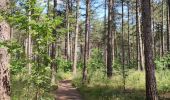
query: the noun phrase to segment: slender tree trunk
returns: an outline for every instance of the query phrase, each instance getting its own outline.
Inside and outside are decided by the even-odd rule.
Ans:
[[[29,61],[28,64],[28,71],[30,75],[31,73],[31,68],[32,66],[30,62],[31,62],[32,56],[32,41],[31,37],[32,39],[31,34],[31,26],[28,26],[28,36],[27,43],[28,41],[27,46],[27,56]],[[30,0],[28,0],[29,4],[29,8],[28,17],[28,22],[32,21],[31,20],[32,11],[30,10],[31,8]]]
[[[113,2],[113,0],[109,0],[108,3],[108,27],[107,42],[107,77],[110,78],[112,77],[112,72],[113,68],[112,70],[113,55],[112,46],[113,46],[112,42],[113,44],[112,39],[113,38],[112,33],[113,21],[112,16]]]
[[[145,62],[146,78],[146,100],[158,100],[158,96],[156,83],[155,72],[155,66],[153,58],[152,44],[152,40],[151,25],[151,11],[150,0],[141,0],[142,8],[142,24],[143,28],[142,32],[143,30],[144,40],[144,46],[145,58]]]
[[[115,60],[115,38],[116,26],[114,22],[115,21],[114,17],[115,19],[114,15],[115,17],[114,12],[114,0],[112,0],[112,10],[111,8],[112,12],[111,10],[112,21],[110,22],[112,22],[111,26],[112,36],[112,68]],[[113,68],[111,69],[113,70]],[[111,72],[113,73],[113,71]]]
[[[152,15],[151,14],[152,18],[151,21],[152,19],[152,34],[153,46],[152,45],[153,49],[152,48],[153,51],[153,55],[155,59],[156,55],[156,48],[155,44],[156,46],[155,42],[156,44],[155,39],[155,27],[154,23],[155,25],[154,16],[154,7],[153,3],[154,5],[154,0],[150,1],[152,2],[151,6],[152,5],[151,7]]]
[[[139,15],[138,17],[139,13],[138,11],[139,7],[138,9],[139,3],[138,1],[140,0],[136,0],[136,57],[137,63],[136,63],[139,71],[140,69],[141,71],[140,67],[140,63],[139,50]]]
[[[0,100],[10,100],[10,78],[9,63],[9,56],[7,48],[3,47],[0,47]],[[10,27],[6,21],[1,21],[0,24],[0,39],[3,43],[4,42],[8,40],[10,40]],[[7,10],[7,1],[9,4],[9,1],[7,0],[1,0],[0,3],[0,10],[8,11]]]
[[[66,7],[66,15],[67,25],[67,29],[66,42],[66,46],[67,44],[66,48],[66,52],[67,60],[72,59],[70,57],[70,53],[73,53],[71,52],[70,51],[70,30],[69,32],[70,28],[69,17],[69,0],[67,0]]]
[[[128,58],[127,63],[128,61],[128,66],[130,66],[130,61],[131,57],[130,56],[130,29],[129,25],[130,27],[129,19],[130,21],[129,16],[130,9],[129,5],[129,1],[127,1],[127,5],[128,13]]]
[[[56,41],[52,42],[51,53],[51,61],[52,59],[51,66],[51,84],[54,85],[56,81],[56,77],[55,79],[56,75],[56,70],[57,70],[56,66],[55,62],[56,64],[55,60],[56,54],[56,42],[54,42]],[[56,16],[56,9],[55,9],[57,6],[57,0],[54,0],[54,6],[53,11],[54,15],[53,18],[57,17]],[[53,33],[53,38],[56,38],[56,31],[54,28]]]
[[[162,17],[161,30],[161,56],[165,55],[164,54],[164,34],[163,30],[164,24],[164,0],[162,0]]]
[[[107,7],[107,0],[105,0],[105,4],[104,8],[105,12],[104,19],[104,30],[105,34],[104,32],[105,36],[104,39],[105,37],[104,41],[105,40],[104,53],[104,57],[105,65],[107,65],[107,29],[106,24],[107,26],[107,20],[106,16],[107,10],[106,11]],[[106,70],[107,72],[107,67]]]
[[[88,53],[88,40],[90,29],[89,30],[90,26],[90,15],[89,17],[90,9],[90,0],[86,0],[86,19],[85,32],[85,46],[84,51],[85,49],[84,54],[84,61],[83,74],[83,80],[82,78],[83,85],[87,79],[87,67]]]
[[[145,67],[144,62],[145,64],[144,59],[144,48],[142,34],[141,20],[140,14],[138,13],[140,13],[140,9],[138,5],[137,9],[138,15],[137,21],[138,19],[138,25],[137,23],[138,27],[138,33],[139,31],[138,36],[138,40],[139,38],[138,43],[139,41],[138,46],[139,50],[138,48],[138,52],[139,56],[138,54],[139,59],[138,63],[139,62],[138,64],[140,72],[141,71],[145,70],[144,69],[144,65]]]
[[[77,49],[78,41],[79,27],[79,2],[81,1],[77,0],[76,3],[77,3],[76,8],[76,30],[75,37],[74,50],[74,55],[73,68],[73,74],[76,75],[76,71],[77,67],[76,69],[77,63]]]
[[[168,19],[167,24],[168,22],[167,27],[168,27],[167,30],[168,28],[167,37],[167,49],[168,53],[170,50],[169,45],[170,47],[170,43],[168,42],[170,42],[169,38],[170,30],[170,0],[167,1],[168,5],[168,11],[167,16],[168,14]]]
[[[121,43],[122,47],[122,69],[123,79],[123,83],[124,87],[123,87],[125,91],[125,55],[124,42],[124,0],[122,0],[122,40],[121,38],[122,44]]]

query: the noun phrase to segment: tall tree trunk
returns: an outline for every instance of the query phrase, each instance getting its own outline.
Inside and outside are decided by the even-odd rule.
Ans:
[[[107,17],[106,19],[107,15],[106,17],[107,9],[106,11],[107,7],[107,0],[105,0],[104,11],[105,11],[104,18],[104,33],[105,31],[104,36],[105,36],[104,39],[105,44],[104,49],[104,55],[105,67],[107,64],[107,25],[106,27],[107,23]],[[106,69],[107,71],[107,68]]]
[[[0,100],[10,100],[10,77],[9,73],[10,75],[9,66],[9,56],[7,48],[3,47],[0,47]],[[1,42],[6,42],[4,41],[10,40],[10,27],[6,21],[1,21],[0,24],[0,38]],[[7,1],[9,4],[9,1],[7,0],[1,0],[0,3],[0,10],[8,11],[7,10]]]
[[[139,21],[139,0],[136,0],[136,57],[137,63],[136,63],[139,71],[140,70],[141,70],[140,61],[140,57],[139,54],[140,56],[139,49],[139,31],[140,33],[139,27],[140,29],[139,23],[140,19]]]
[[[156,46],[155,37],[155,23],[154,19],[155,21],[154,16],[154,0],[150,1],[152,2],[151,6],[152,4],[151,9],[152,13],[151,11],[152,15],[151,14],[152,19],[151,17],[152,23],[152,35],[153,47],[152,45],[153,49],[153,55],[155,59],[156,55],[156,48],[155,44]]]
[[[55,60],[56,54],[56,42],[54,41],[52,42],[51,53],[51,61],[52,59],[51,66],[51,84],[54,85],[56,81],[56,77],[55,79],[56,75],[56,70],[57,70],[56,66],[55,62],[56,64]],[[56,14],[56,9],[55,9],[57,6],[57,0],[54,0],[54,4],[53,11],[54,15],[53,17],[55,20]],[[56,31],[54,28],[53,33],[53,38],[56,38]]]
[[[121,41],[123,42],[121,42],[122,48],[122,69],[123,79],[123,83],[124,87],[123,87],[125,91],[125,55],[124,42],[124,0],[122,0],[122,37]]]
[[[142,32],[141,22],[140,9],[138,4],[137,10],[138,16],[137,18],[138,22],[137,20],[138,24],[137,22],[138,28],[138,40],[139,38],[138,43],[138,52],[139,62],[138,60],[139,64],[138,62],[139,70],[142,71],[144,70],[144,65],[145,67],[144,62],[144,47],[143,43]],[[139,1],[138,0],[138,2],[139,2]]]
[[[146,100],[158,100],[158,96],[156,83],[155,72],[155,66],[153,58],[152,44],[152,40],[151,25],[151,11],[150,0],[141,0],[142,8],[142,24],[143,28],[142,32],[143,30],[144,40],[144,46],[145,58],[145,62],[146,78]]]
[[[69,32],[70,28],[69,17],[69,0],[67,0],[66,7],[66,15],[67,25],[67,29],[66,42],[66,46],[67,44],[66,48],[66,52],[67,60],[71,59],[70,56],[70,52],[71,54],[70,49],[70,30]]]
[[[75,39],[74,43],[75,41],[74,46],[74,55],[73,68],[73,74],[76,75],[76,71],[77,67],[76,69],[77,63],[77,49],[78,41],[79,27],[79,2],[81,1],[77,0],[76,3],[77,3],[76,6],[76,28]]]
[[[113,21],[112,17],[112,13],[113,9],[112,11],[113,7],[113,0],[109,0],[108,3],[108,27],[107,42],[107,77],[110,78],[112,77],[112,72],[113,68],[112,70],[113,55],[112,46],[113,46],[112,42],[113,44],[112,37],[113,39],[112,33]]]
[[[28,41],[27,46],[27,56],[29,61],[28,64],[28,71],[30,75],[31,73],[31,68],[32,66],[30,62],[31,62],[32,58],[32,41],[31,37],[32,39],[31,34],[31,26],[28,26],[28,31],[27,29],[28,33],[27,43]],[[28,22],[32,21],[31,20],[32,11],[31,8],[31,2],[32,1],[28,0],[29,4],[28,18]]]
[[[88,40],[90,29],[90,0],[86,0],[86,19],[85,32],[85,46],[84,51],[85,49],[84,54],[84,61],[83,74],[83,79],[82,80],[84,84],[87,79],[87,67],[88,53]]]
[[[169,45],[170,47],[170,43],[168,42],[170,42],[169,38],[170,30],[170,0],[167,1],[168,5],[168,14],[167,12],[168,17],[167,24],[168,22],[167,28],[168,26],[167,30],[168,28],[167,37],[167,49],[168,53],[170,50]]]
[[[161,56],[165,55],[164,54],[164,33],[163,29],[164,25],[164,0],[162,0],[162,16],[161,29]]]
[[[127,1],[127,5],[128,13],[128,58],[127,63],[128,61],[128,66],[130,66],[130,59],[131,61],[130,52],[130,29],[129,25],[130,27],[129,19],[130,21],[129,17],[130,13],[129,15],[130,10],[129,1]]]

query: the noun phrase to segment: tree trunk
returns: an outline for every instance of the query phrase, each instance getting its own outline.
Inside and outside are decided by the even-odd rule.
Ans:
[[[104,57],[105,67],[107,64],[107,26],[106,28],[107,22],[107,15],[106,17],[107,9],[106,11],[107,7],[107,0],[105,0],[104,11],[105,11],[104,18],[104,44],[105,42],[104,49]],[[106,70],[107,72],[107,67]]]
[[[67,60],[68,60],[72,59],[70,57],[70,52],[71,54],[70,49],[70,30],[69,32],[70,28],[69,17],[69,0],[67,0],[66,7],[66,15],[67,25],[67,29],[66,42],[66,46],[67,44],[66,48],[66,52]]]
[[[51,84],[54,85],[56,80],[55,76],[56,78],[56,70],[57,70],[56,66],[55,62],[56,64],[55,60],[56,54],[56,42],[54,41],[52,42],[51,53],[51,61],[52,59],[51,66]],[[57,17],[56,16],[56,9],[55,9],[57,6],[57,0],[54,0],[54,6],[53,11],[54,15],[53,18]],[[54,28],[53,33],[53,38],[56,38],[56,31]]]
[[[88,41],[90,40],[88,40],[90,29],[90,0],[86,0],[86,19],[85,32],[85,46],[84,51],[85,49],[84,54],[84,61],[83,74],[83,80],[82,78],[83,82],[84,84],[87,79],[87,67],[88,53],[89,53],[88,50]]]
[[[9,56],[7,48],[3,47],[0,47],[0,100],[10,100],[10,77],[9,73],[10,75],[9,66]],[[0,39],[3,43],[4,42],[8,40],[10,40],[10,27],[7,23],[6,21],[2,21],[1,23],[0,21]],[[7,1],[9,4],[9,1],[7,0],[1,0],[0,3],[0,9],[6,11],[7,9]]]
[[[164,5],[163,7],[164,3],[164,0],[162,0],[162,17],[161,30],[161,56],[165,55],[164,54],[164,34],[163,30],[164,24]]]
[[[1,47],[0,50],[0,100],[10,100],[10,82],[9,67],[9,55],[7,49],[8,48],[5,48]],[[10,39],[10,28],[8,24],[4,21],[3,20],[0,24],[0,39],[1,41],[5,41]]]
[[[78,40],[79,28],[79,2],[81,1],[77,0],[76,3],[77,3],[76,8],[76,30],[75,37],[74,50],[74,55],[73,68],[73,74],[76,75],[76,71],[77,67],[76,68],[77,64],[77,48],[78,42],[77,44]]]
[[[158,96],[156,83],[155,72],[155,66],[153,58],[152,44],[152,40],[151,25],[151,13],[150,0],[141,0],[142,8],[142,24],[143,28],[142,32],[143,30],[144,40],[144,48],[145,58],[145,62],[146,78],[146,100],[158,100]]]
[[[32,39],[31,34],[31,26],[28,26],[28,31],[27,29],[28,34],[28,38],[26,39],[27,43],[26,47],[27,45],[26,50],[27,48],[27,57],[29,61],[27,67],[28,65],[28,73],[31,74],[31,68],[32,66],[30,62],[31,62],[32,56],[32,41],[31,37]],[[29,2],[29,6],[28,17],[28,22],[32,21],[31,20],[32,11],[31,8],[30,0],[26,1]]]
[[[170,22],[170,0],[168,0],[167,4],[168,2],[168,14],[167,12],[168,17],[167,24],[168,22],[167,27],[168,30],[167,35],[167,50],[169,53],[170,50],[169,45],[170,47],[170,43],[168,42],[170,42],[169,38],[170,30],[170,24],[169,26]]]
[[[140,0],[136,0],[136,58],[137,62],[136,60],[137,63],[136,63],[139,71],[140,69],[141,71],[140,62],[139,49],[139,30],[140,32],[139,27],[140,29],[139,23],[140,19],[139,21],[139,2],[138,1]]]
[[[125,91],[125,77],[126,79],[125,74],[125,55],[124,42],[124,0],[122,0],[122,37],[121,42],[122,40],[121,44],[122,42],[121,46],[122,44],[122,68],[123,80],[123,84],[124,86],[123,87]]]
[[[113,45],[112,42],[113,44],[112,40],[113,36],[112,38],[112,30],[113,24],[112,26],[113,22],[112,24],[113,21],[112,16],[113,2],[113,0],[109,0],[108,3],[108,27],[107,42],[107,77],[110,78],[112,77],[112,68],[113,54],[112,47]]]
[[[142,34],[141,20],[140,13],[139,15],[140,11],[139,5],[138,4],[137,11],[138,14],[137,19],[138,21],[137,22],[138,28],[137,26],[138,30],[137,28],[138,34],[138,39],[140,39],[136,41],[138,41],[138,61],[139,59],[138,64],[138,70],[143,71],[144,69],[144,65],[145,67],[144,62],[145,64],[144,59],[144,48]]]
[[[128,61],[128,66],[130,66],[130,61],[131,59],[130,54],[130,29],[129,25],[130,27],[129,20],[130,20],[129,17],[130,13],[129,15],[130,10],[129,1],[127,1],[127,5],[128,13],[128,58],[127,63]]]
[[[150,16],[152,16],[151,21],[152,19],[152,38],[153,44],[152,49],[153,47],[152,51],[153,49],[153,56],[155,59],[156,55],[156,48],[155,44],[156,46],[155,37],[155,27],[154,14],[154,7],[153,3],[154,5],[154,0],[150,1],[152,2],[151,6],[152,5],[151,9],[152,13],[151,11],[152,15]]]

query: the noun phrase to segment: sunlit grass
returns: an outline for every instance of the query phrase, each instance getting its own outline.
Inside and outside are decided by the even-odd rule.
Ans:
[[[118,72],[114,73],[113,78],[109,79],[108,79],[105,77],[103,77],[104,73],[103,75],[100,71],[93,72],[93,76],[89,77],[91,78],[89,82],[85,85],[81,85],[81,75],[77,75],[79,76],[75,78],[74,77],[73,84],[78,87],[79,90],[83,96],[85,100],[144,100],[145,98],[145,72],[130,70],[126,72],[126,83],[125,88],[126,88],[125,92],[123,88],[124,87],[123,82],[123,78],[121,74],[121,73]],[[162,98],[163,98],[162,95],[166,93],[170,92],[170,71],[166,70],[168,71],[162,71],[156,72],[157,84],[158,90],[161,97]]]

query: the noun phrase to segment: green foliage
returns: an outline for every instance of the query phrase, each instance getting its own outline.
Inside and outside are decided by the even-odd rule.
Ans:
[[[170,64],[170,54],[167,54],[162,57],[158,57],[155,61],[156,65],[156,69],[159,70],[163,70],[167,69]]]
[[[72,67],[72,63],[71,62],[64,59],[60,57],[59,56],[56,60],[56,61],[58,68],[59,71],[67,72],[71,72],[72,68],[71,65]]]
[[[4,19],[3,16],[0,15],[0,21],[1,23]]]
[[[94,48],[92,51],[91,56],[88,62],[88,66],[89,70],[91,70],[95,71],[96,70],[104,67],[104,63],[103,58],[102,51],[97,48]]]

